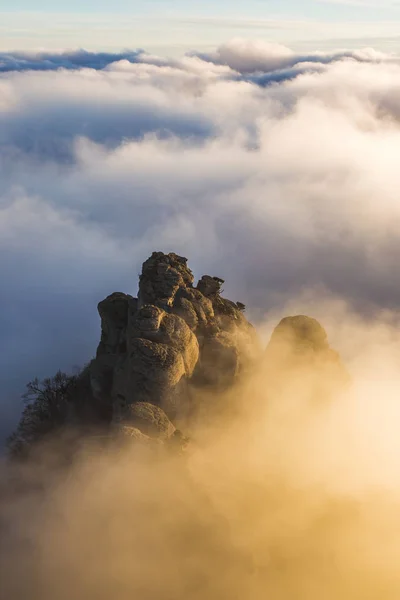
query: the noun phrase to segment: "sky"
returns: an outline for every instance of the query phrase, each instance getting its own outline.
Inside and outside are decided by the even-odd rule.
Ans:
[[[226,279],[226,295],[247,305],[250,318],[261,323],[267,310],[285,311],[288,302],[300,298],[295,311],[314,313],[322,303],[310,305],[309,290],[318,289],[361,311],[396,311],[400,301],[400,289],[393,274],[398,271],[400,212],[399,206],[400,90],[399,44],[400,5],[392,2],[294,0],[201,2],[114,0],[112,15],[107,1],[61,2],[36,0],[33,12],[31,0],[0,0],[0,281],[0,347],[8,350],[0,353],[0,444],[19,418],[24,385],[35,376],[43,377],[84,364],[93,357],[99,338],[98,302],[116,290],[136,294],[141,263],[155,250],[172,251],[188,257],[196,278],[208,273]]]
[[[2,0],[0,4],[0,50],[35,49],[54,49],[78,47],[115,50],[126,48],[144,47],[149,51],[176,56],[192,48],[210,49],[223,39],[254,36],[264,40],[284,43],[296,48],[331,49],[338,46],[355,47],[366,45],[387,50],[397,47],[400,18],[400,4],[394,0],[283,0],[225,0],[194,2],[179,0],[115,0],[112,4],[107,0],[88,0],[83,3],[79,0],[62,1],[36,0],[32,9],[32,0]]]
[[[115,291],[136,295],[142,264],[155,251],[174,252],[187,257],[196,281],[206,274],[224,279],[224,296],[243,303],[265,346],[281,317],[303,313],[319,320],[353,378],[354,399],[344,395],[321,411],[297,412],[303,400],[295,377],[293,403],[271,402],[269,378],[259,398],[246,388],[243,417],[232,438],[226,426],[208,455],[193,453],[203,491],[229,524],[222,537],[234,546],[243,539],[252,562],[239,561],[253,582],[258,570],[263,576],[260,596],[237,585],[228,556],[226,578],[213,554],[205,553],[217,570],[195,582],[214,582],[229,597],[265,598],[268,585],[273,597],[322,598],[399,598],[399,492],[400,236],[400,1],[384,0],[175,0],[0,0],[0,456],[21,415],[27,382],[82,368],[94,357],[102,333],[97,304]],[[177,580],[175,598],[187,597],[187,570],[202,563],[170,544],[172,531],[188,534],[186,514],[201,516],[207,502],[197,506],[161,462],[155,470],[146,468],[142,481],[157,481],[151,497],[140,493],[141,472],[129,456],[112,471],[102,453],[84,469],[66,478],[32,509],[25,499],[0,518],[0,569],[9,574],[10,598],[109,598],[117,583],[123,597],[136,597],[124,583],[124,571],[139,581],[141,595],[154,582],[154,598],[171,592],[158,565],[166,565],[167,581]],[[255,445],[245,433],[249,417],[257,419]],[[37,550],[37,562],[19,545],[19,539]],[[211,527],[219,558],[224,547]],[[394,491],[385,502],[379,501],[381,490]],[[282,504],[279,490],[288,490],[289,499]],[[169,542],[154,554],[161,538]],[[255,465],[254,478],[249,480],[249,465]],[[265,482],[271,502],[261,494]],[[130,567],[136,551],[138,570]],[[346,504],[351,493],[358,505]],[[72,483],[86,479],[88,488]],[[87,584],[94,593],[81,593]]]

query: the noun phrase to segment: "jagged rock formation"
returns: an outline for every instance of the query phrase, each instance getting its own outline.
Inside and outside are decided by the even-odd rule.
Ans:
[[[29,384],[28,388],[36,399],[25,408],[18,430],[12,437],[10,449],[25,449],[56,430],[71,426],[77,431],[153,445],[183,447],[188,443],[180,428],[190,427],[190,421],[196,415],[197,399],[224,397],[219,392],[227,390],[237,382],[240,375],[256,367],[271,401],[284,402],[285,398],[318,399],[330,397],[334,384],[346,382],[349,378],[337,353],[330,348],[325,330],[316,320],[305,316],[286,317],[275,328],[266,352],[262,353],[256,330],[244,316],[245,305],[224,299],[221,294],[222,279],[205,275],[194,286],[194,277],[187,265],[187,259],[172,253],[155,252],[143,265],[137,298],[121,292],[115,292],[99,303],[98,309],[101,320],[101,337],[94,360],[77,376],[72,377],[59,373],[55,378]]]
[[[101,319],[101,339],[96,356],[90,367],[92,391],[101,406],[108,406],[112,422],[126,428],[131,426],[143,432],[132,420],[133,414],[137,416],[138,404],[151,410],[160,422],[166,423],[165,419],[172,419],[190,411],[191,386],[213,386],[218,389],[231,385],[239,374],[254,361],[259,345],[255,330],[243,315],[244,305],[238,305],[221,297],[222,279],[203,275],[195,288],[193,275],[187,265],[187,259],[172,253],[155,252],[143,265],[137,298],[121,293],[114,293],[99,304],[98,308]],[[168,425],[164,430],[168,438],[174,431]]]

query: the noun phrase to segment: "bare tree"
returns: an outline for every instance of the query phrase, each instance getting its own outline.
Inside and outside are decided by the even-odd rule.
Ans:
[[[15,455],[22,454],[38,440],[62,427],[66,422],[71,409],[79,378],[79,375],[71,375],[58,371],[54,377],[45,379],[41,381],[36,378],[27,384],[27,390],[23,395],[23,399],[26,405],[23,411],[17,430],[10,437],[8,441],[8,447],[10,454]]]

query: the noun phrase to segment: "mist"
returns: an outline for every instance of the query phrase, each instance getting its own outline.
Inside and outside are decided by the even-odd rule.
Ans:
[[[399,541],[398,537],[400,484],[398,427],[400,378],[398,370],[400,347],[393,314],[387,314],[367,323],[342,300],[318,296],[319,315],[324,316],[328,328],[337,333],[328,340],[334,348],[341,347],[348,380],[312,361],[299,362],[289,346],[283,350],[287,359],[282,363],[282,350],[267,353],[258,366],[226,393],[202,394],[198,399],[200,410],[189,428],[191,441],[184,455],[176,455],[161,448],[114,443],[104,448],[94,437],[81,443],[70,465],[61,467],[58,458],[64,442],[48,441],[30,464],[4,471],[1,507],[0,567],[5,598],[55,599],[130,598],[137,594],[144,598],[263,598],[312,600],[397,598],[400,590],[398,570]],[[287,314],[308,303],[309,308],[317,297],[315,292],[281,308]],[[263,323],[266,338],[276,315]]]
[[[67,466],[61,458],[71,439],[48,440],[28,465],[1,464],[0,513],[0,575],[4,598],[37,600],[153,598],[315,600],[397,600],[400,592],[399,557],[400,443],[400,396],[399,288],[396,277],[399,248],[399,69],[398,58],[369,50],[298,54],[281,46],[235,40],[206,55],[197,52],[173,61],[137,50],[117,55],[78,52],[0,57],[0,269],[4,284],[1,289],[1,435],[9,434],[21,412],[19,396],[27,380],[80,366],[94,355],[100,332],[96,304],[114,290],[136,294],[135,283],[142,263],[153,250],[175,251],[188,257],[197,277],[207,273],[225,278],[225,295],[244,304],[266,347],[281,317],[305,313],[321,321],[348,377],[310,361],[296,363],[270,351],[236,386],[224,393],[199,393],[197,418],[183,429],[191,439],[183,456],[152,447],[84,438]]]

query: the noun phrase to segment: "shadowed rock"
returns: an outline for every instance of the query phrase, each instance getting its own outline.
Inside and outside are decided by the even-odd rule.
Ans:
[[[346,385],[349,381],[349,376],[337,352],[330,347],[326,331],[316,319],[302,315],[284,317],[274,330],[266,350],[264,361],[264,374],[272,391],[281,399],[290,398],[300,398],[318,401],[326,400],[342,386]]]
[[[290,361],[307,361],[320,360],[335,363],[340,363],[340,356],[330,347],[326,331],[316,319],[303,315],[284,317],[274,330],[267,348],[267,355],[271,358],[274,356],[283,362]]]
[[[316,319],[302,315],[283,318],[274,330],[270,343],[270,347],[274,345],[286,345],[294,351],[307,352],[305,351],[322,352],[329,349],[329,345],[326,331]]]

